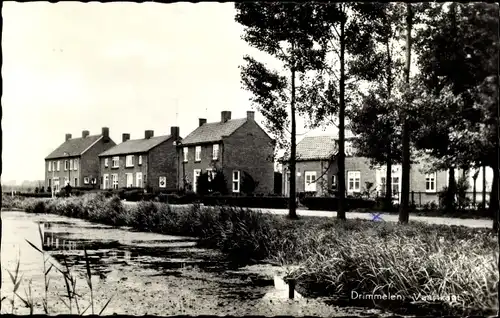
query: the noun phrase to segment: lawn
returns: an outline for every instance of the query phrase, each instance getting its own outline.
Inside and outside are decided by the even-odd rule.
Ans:
[[[419,314],[491,314],[498,305],[496,283],[499,278],[497,266],[498,244],[491,230],[439,225],[430,225],[416,222],[409,225],[359,220],[339,221],[335,219],[313,217],[292,221],[283,216],[265,214],[240,208],[222,207],[178,207],[152,202],[140,202],[136,205],[124,206],[117,197],[109,198],[96,194],[73,198],[49,200],[6,198],[2,202],[3,208],[20,208],[29,212],[48,213],[80,218],[111,225],[127,225],[139,230],[166,234],[194,236],[199,238],[199,244],[204,247],[219,249],[240,262],[267,261],[280,264],[294,265],[296,269],[288,276],[297,280],[298,290],[304,295],[325,297],[340,304],[384,307],[401,312],[402,308],[412,309]],[[394,295],[399,300],[352,300],[353,291],[359,294]]]

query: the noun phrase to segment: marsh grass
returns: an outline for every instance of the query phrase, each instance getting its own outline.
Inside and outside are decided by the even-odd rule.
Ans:
[[[363,220],[351,220],[341,221],[329,218],[307,217],[292,221],[285,217],[232,207],[201,207],[197,205],[182,207],[153,202],[143,202],[130,206],[123,206],[118,198],[107,198],[100,194],[92,194],[81,197],[43,201],[43,212],[80,218],[111,225],[126,225],[142,231],[198,237],[200,246],[217,249],[244,263],[264,260],[280,265],[293,265],[297,268],[288,275],[294,278],[305,295],[346,298],[353,289],[361,293],[401,295],[408,301],[416,295],[458,295],[461,301],[440,301],[438,305],[442,307],[441,314],[452,314],[470,312],[477,309],[498,307],[496,284],[499,278],[496,263],[498,248],[495,237],[489,229],[475,229],[455,226],[435,225],[412,222],[408,225],[386,222],[375,222]]]
[[[84,298],[85,294],[79,294],[76,292],[78,279],[63,254],[63,266],[56,265],[51,262],[48,254],[43,248],[43,233],[39,224],[39,231],[42,244],[41,249],[28,240],[26,240],[29,245],[37,251],[42,254],[43,258],[44,284],[44,292],[42,298],[43,309],[45,314],[49,314],[48,295],[50,280],[49,275],[52,269],[56,270],[62,275],[66,294],[58,295],[59,298],[69,311],[70,314],[84,315],[91,307],[91,314],[95,316],[95,310],[94,287],[92,283],[92,274],[88,254],[86,249],[84,249],[85,269],[85,278],[90,294],[89,304],[84,310],[80,303]],[[25,290],[25,298],[19,295],[18,290],[22,281],[22,273],[19,277],[20,257],[17,258],[14,274],[8,271],[13,287],[12,297],[10,300],[12,308],[10,313],[14,314],[15,308],[15,301],[16,297],[22,301],[25,307],[29,308],[30,314],[34,314],[35,303],[31,287],[32,281],[30,280],[28,284],[28,290]],[[106,302],[97,315],[101,315],[109,305],[114,296],[113,294]],[[2,302],[8,298],[3,297]]]

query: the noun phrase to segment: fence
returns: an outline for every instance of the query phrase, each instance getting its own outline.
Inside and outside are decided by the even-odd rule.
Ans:
[[[442,192],[424,192],[410,191],[410,203],[411,203],[418,207],[433,203],[439,205],[439,199]],[[482,192],[476,192],[476,197],[474,201],[474,192],[466,192],[466,198],[470,199],[470,204],[473,205],[473,204],[480,205],[483,203],[483,196]],[[392,197],[395,204],[400,202],[400,192],[394,192]],[[490,200],[490,192],[486,192],[485,201],[485,207],[487,207]],[[377,197],[385,197],[385,192],[379,190],[376,194]]]

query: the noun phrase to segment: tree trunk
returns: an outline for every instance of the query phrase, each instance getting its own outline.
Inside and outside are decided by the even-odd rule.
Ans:
[[[399,223],[407,224],[409,220],[409,192],[410,170],[410,139],[407,115],[406,112],[403,116],[402,143],[403,152],[402,165],[402,180],[401,199],[399,215]],[[410,88],[410,84],[411,49],[412,41],[411,33],[412,27],[412,11],[411,4],[407,2],[406,29],[406,40],[407,44],[406,51],[405,79],[408,91]],[[406,102],[408,109],[410,101],[409,98]]]
[[[454,211],[455,209],[455,195],[457,191],[456,184],[455,175],[455,171],[454,167],[450,167],[448,171],[449,174],[448,187],[447,193],[445,195],[446,200],[445,203],[445,211],[449,213]]]
[[[386,187],[385,192],[386,190],[385,197],[385,204],[384,209],[388,212],[392,210],[392,163],[389,155],[386,164]]]
[[[289,218],[293,219],[297,219],[296,208],[296,130],[295,107],[295,68],[292,64],[291,75],[291,83],[292,87],[291,98],[291,141],[290,164],[290,180],[289,213]]]
[[[476,186],[477,179],[477,175],[474,175],[473,180],[473,204],[475,209],[476,205],[476,197],[477,193]]]
[[[345,175],[345,149],[344,145],[345,141],[345,96],[344,98],[345,90],[345,25],[345,18],[343,17],[340,24],[340,81],[339,85],[340,89],[339,126],[339,141],[338,164],[338,191],[339,197],[338,204],[337,219],[346,220],[345,209],[345,190],[346,184]]]
[[[482,209],[485,210],[486,206],[486,165],[485,165],[481,168],[483,169],[482,174]]]
[[[498,229],[498,214],[499,204],[498,199],[499,201],[498,190],[498,174],[499,174],[498,170],[495,166],[493,172],[494,176],[493,180],[492,187],[490,194],[490,201],[488,210],[493,219],[493,229],[496,233]]]

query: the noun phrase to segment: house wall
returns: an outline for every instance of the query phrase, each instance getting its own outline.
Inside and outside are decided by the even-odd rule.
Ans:
[[[224,174],[228,183],[228,188],[232,193],[232,174],[234,170],[240,170],[241,180],[246,172],[259,184],[255,190],[256,193],[262,193],[266,194],[273,193],[274,189],[274,159],[273,161],[274,147],[273,141],[254,120],[248,120],[231,135],[223,139],[223,166]]]
[[[170,138],[149,151],[148,172],[147,184],[152,187],[153,191],[164,190],[174,191],[178,189],[178,170],[177,165],[178,162],[176,145],[174,145],[174,138]],[[160,188],[159,181],[159,177],[166,177],[166,184],[165,188]]]
[[[134,153],[133,167],[126,167],[126,155],[119,155],[119,168],[112,168],[112,158],[116,156],[101,157],[99,158],[100,164],[100,179],[99,183],[101,189],[104,189],[104,174],[109,174],[109,188],[113,187],[111,174],[118,174],[118,188],[122,188],[126,187],[126,173],[133,173],[133,184],[136,188],[136,172],[142,172],[143,183],[141,187],[145,187],[148,179],[147,177],[148,167],[148,153]],[[139,155],[142,155],[142,163],[140,166],[138,163],[138,159]],[[105,167],[105,158],[108,158],[108,167]]]
[[[83,186],[83,179],[87,176],[90,180],[96,177],[97,181],[96,187],[100,186],[99,185],[100,173],[100,164],[98,155],[106,151],[112,147],[116,146],[116,143],[110,139],[101,138],[89,149],[81,156],[80,165],[81,169],[80,176],[81,183]]]
[[[64,182],[64,178],[71,178],[71,186],[75,186],[74,179],[78,177],[78,183],[76,186],[83,186],[83,180],[81,177],[81,165],[82,161],[80,156],[73,156],[73,157],[45,160],[45,187],[49,187],[49,179],[51,180],[58,177],[59,179],[59,184],[60,188],[65,186]],[[77,159],[79,162],[77,170],[72,169],[72,171],[64,170],[65,160],[72,160]],[[60,171],[54,170],[56,171],[48,171],[49,162],[57,162],[58,160],[60,163]],[[51,188],[53,185],[53,181],[51,181],[50,184]]]
[[[178,176],[177,178],[178,182],[178,186],[181,190],[184,186],[183,179],[185,174],[187,183],[193,185],[194,175],[194,169],[200,169],[202,174],[209,169],[213,169],[214,167],[221,168],[221,160],[222,146],[219,142],[219,154],[217,160],[213,160],[213,146],[215,143],[206,144],[183,146],[177,148]],[[197,145],[201,147],[200,161],[195,161],[195,149]],[[188,147],[188,158],[187,162],[183,162],[183,148]]]

